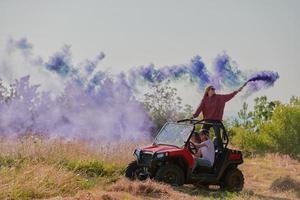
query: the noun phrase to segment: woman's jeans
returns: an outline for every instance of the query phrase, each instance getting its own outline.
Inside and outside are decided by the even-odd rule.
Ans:
[[[213,127],[215,134],[215,135],[217,139],[217,145],[218,151],[221,151],[223,149],[223,145],[220,131],[220,127],[217,125],[215,126],[211,125],[215,123],[219,124],[217,123],[223,123],[219,120],[206,120],[204,121],[211,124],[203,124],[202,129],[204,129],[208,130],[212,127]]]
[[[194,163],[192,171],[194,171],[197,166],[201,166],[210,167],[212,166],[210,161],[202,158],[201,157],[198,157],[194,158]]]

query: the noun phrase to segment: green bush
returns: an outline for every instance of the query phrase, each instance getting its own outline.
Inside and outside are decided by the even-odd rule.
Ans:
[[[26,162],[27,162],[29,161],[25,158],[15,158],[11,156],[0,156],[0,168],[2,167],[6,167],[10,168],[13,167],[17,169],[21,168]]]
[[[235,135],[232,138],[232,144],[241,148],[247,152],[253,152],[262,153],[267,152],[270,148],[270,144],[269,137],[265,137],[265,135],[260,134],[253,132],[250,131],[241,126],[239,127],[234,127],[229,131]]]
[[[300,159],[300,98],[296,97],[292,97],[289,104],[276,103],[276,105],[265,120],[263,118],[258,122],[251,126],[245,123],[234,123],[232,127],[229,130],[233,144],[241,148],[246,151],[263,153],[268,152],[276,152],[284,154],[288,154],[294,158]],[[258,109],[256,111],[258,116],[259,114]],[[251,127],[257,127],[256,130]],[[259,110],[265,110],[264,108]]]
[[[64,160],[60,162],[60,166],[61,165],[72,171],[81,175],[88,178],[95,177],[114,176],[119,175],[123,172],[123,168],[120,166],[116,166],[108,164],[98,160]]]
[[[264,124],[261,128],[261,134],[266,136],[270,138],[271,144],[271,148],[273,151],[285,154],[289,154],[291,156],[300,159],[300,106],[288,105],[281,105],[276,107],[273,114],[272,119],[269,123]]]

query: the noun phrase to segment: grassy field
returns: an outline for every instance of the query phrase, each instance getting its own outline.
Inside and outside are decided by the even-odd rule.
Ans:
[[[136,146],[141,146],[144,144],[133,144],[129,142],[100,144],[96,142],[92,145],[86,142],[73,141],[63,142],[59,140],[43,140],[31,137],[16,140],[2,139],[0,142],[0,199],[62,199],[66,200],[77,199],[102,199],[106,200],[115,199],[275,199],[300,199],[300,165],[299,161],[293,160],[289,156],[270,154],[262,156],[250,156],[245,159],[245,163],[239,168],[243,171],[245,178],[245,186],[243,192],[237,193],[220,191],[212,187],[208,190],[197,188],[192,185],[185,185],[181,187],[173,187],[155,182],[150,180],[142,182],[137,181],[131,182],[123,177],[124,167],[133,159],[132,152]]]

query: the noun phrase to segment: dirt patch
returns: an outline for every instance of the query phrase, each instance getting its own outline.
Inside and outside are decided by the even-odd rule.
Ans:
[[[95,195],[94,195],[90,193],[84,193],[80,195],[79,196],[76,200],[122,200],[114,195],[115,194],[106,193]]]
[[[110,193],[110,192],[99,191],[95,193],[87,192],[81,192],[74,197],[70,197],[59,199],[50,199],[53,200],[121,200],[123,199],[122,195],[114,192]]]
[[[272,191],[279,192],[284,192],[293,190],[298,191],[300,190],[300,183],[293,179],[288,176],[284,176],[286,177],[281,177],[277,179],[272,183],[270,188]]]
[[[141,182],[142,181],[130,181],[124,178],[123,178],[118,181],[106,189],[108,191],[113,191],[118,192],[122,191],[123,192],[127,192],[134,195],[138,195],[150,197],[154,198],[169,197],[170,197],[170,193],[173,191],[171,187],[163,184],[160,184],[156,182],[149,180]]]

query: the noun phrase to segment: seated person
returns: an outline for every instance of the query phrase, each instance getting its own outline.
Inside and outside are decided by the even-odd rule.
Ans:
[[[191,142],[195,143],[193,144],[198,144],[198,146],[201,142],[200,134],[198,132],[194,131],[191,137]]]
[[[207,129],[201,129],[200,133],[201,143],[199,144],[195,144],[197,148],[198,147],[199,148],[197,152],[194,156],[194,160],[193,171],[198,166],[205,166],[209,167],[213,166],[214,162],[215,154],[215,150],[213,142],[211,141],[209,137],[209,133]]]

